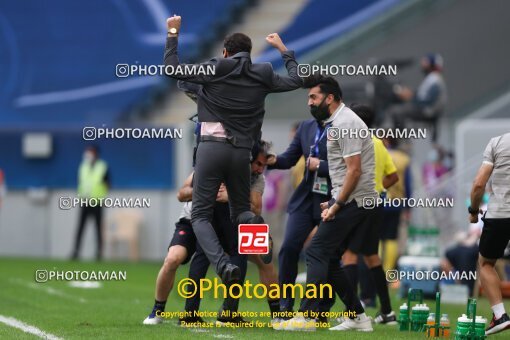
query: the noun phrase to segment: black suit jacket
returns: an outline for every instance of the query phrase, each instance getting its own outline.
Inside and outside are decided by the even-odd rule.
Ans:
[[[327,156],[327,136],[325,134],[319,143],[319,154],[318,158],[321,160],[318,172],[318,176],[327,178],[328,184],[328,195],[324,195],[312,192],[312,189],[315,176],[315,172],[309,172],[306,177],[307,167],[305,169],[305,175],[293,194],[289,202],[287,212],[292,213],[298,210],[306,210],[310,203],[313,207],[313,218],[320,218],[320,203],[327,201],[331,198],[331,181],[329,175]],[[301,122],[291,143],[285,152],[277,156],[277,162],[269,169],[288,169],[293,167],[303,155],[307,159],[310,153],[310,147],[314,145],[316,135],[318,128],[317,120],[311,119]]]
[[[288,72],[288,76],[281,76],[274,72],[271,63],[252,63],[248,52],[241,52],[227,58],[215,58],[196,66],[204,66],[213,65],[215,69],[214,75],[207,74],[189,75],[176,74],[170,77],[203,85],[199,88],[197,101],[198,117],[200,122],[222,122],[231,142],[234,146],[252,149],[253,141],[260,138],[260,132],[265,111],[264,106],[266,96],[270,93],[281,92],[293,90],[302,86],[302,80],[297,74],[297,65],[293,51],[287,51],[281,54]],[[177,37],[167,38],[164,60],[166,65],[186,67],[184,63],[180,65],[177,53]]]

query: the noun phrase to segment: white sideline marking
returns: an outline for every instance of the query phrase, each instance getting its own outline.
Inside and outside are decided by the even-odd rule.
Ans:
[[[36,327],[27,324],[12,317],[7,317],[0,314],[0,322],[12,327],[22,330],[23,332],[32,334],[45,339],[54,340],[59,340],[63,339],[51,334],[43,331]]]
[[[96,281],[70,281],[69,284],[69,286],[76,288],[93,289],[101,288],[101,283]]]

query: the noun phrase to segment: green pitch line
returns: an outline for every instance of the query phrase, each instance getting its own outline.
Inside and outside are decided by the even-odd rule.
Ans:
[[[160,325],[148,326],[141,323],[150,312],[153,306],[155,279],[160,267],[160,263],[140,263],[136,264],[117,262],[79,262],[33,259],[0,258],[0,315],[14,318],[43,331],[65,339],[116,339],[177,338],[181,340],[202,338],[207,339],[221,338],[246,339],[294,339],[302,333],[277,331],[268,328],[242,329],[235,330],[214,328],[206,332],[181,328],[176,325],[176,320],[172,319]],[[53,281],[45,283],[35,283],[35,272],[42,269],[50,270],[91,271],[127,271],[127,281],[102,282],[101,288],[93,289],[73,288],[65,281]],[[337,339],[342,336],[352,339],[395,339],[424,338],[424,335],[400,332],[396,326],[383,326],[375,325],[373,333],[358,333],[350,332],[346,336],[324,329],[313,333],[307,332],[305,337],[313,339]],[[267,312],[268,308],[267,301],[243,298],[240,303],[240,311]],[[0,323],[0,339],[37,339],[19,330]],[[453,333],[455,329],[457,317],[465,311],[465,305],[452,305],[442,304],[442,311],[449,314]],[[166,311],[183,311],[184,301],[174,289],[169,296]],[[218,311],[221,302],[205,296],[200,308],[205,311]],[[490,318],[491,312],[486,299],[478,299],[478,314]],[[251,282],[258,283],[258,273],[254,265],[249,264],[247,277]],[[396,292],[392,291],[392,302],[394,311],[398,314],[398,308],[403,301],[396,298]],[[189,267],[187,264],[178,270],[176,282],[187,275]],[[505,332],[490,337],[494,339],[503,339],[509,336]],[[333,310],[338,311],[344,310],[338,298]],[[373,317],[377,311],[370,307],[366,313]],[[255,318],[265,323],[269,322],[269,318]],[[209,270],[209,278],[213,278],[213,271]],[[429,306],[433,306],[433,301],[426,301]],[[211,323],[216,320],[208,319]]]

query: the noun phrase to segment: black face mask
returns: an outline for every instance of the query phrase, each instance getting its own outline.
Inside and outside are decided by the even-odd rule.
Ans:
[[[329,104],[327,105],[323,105],[327,97],[325,97],[318,106],[314,105],[310,105],[310,112],[315,119],[319,121],[323,121],[327,119],[330,115],[329,110]]]

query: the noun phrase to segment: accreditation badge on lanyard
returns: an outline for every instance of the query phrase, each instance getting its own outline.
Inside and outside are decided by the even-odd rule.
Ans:
[[[315,172],[314,179],[313,187],[312,188],[312,192],[320,194],[327,195],[328,193],[328,186],[327,179],[324,177],[320,177],[317,172]]]
[[[318,176],[318,169],[314,174],[314,180],[312,190],[313,193],[319,193],[317,194],[327,195],[328,193],[328,185],[327,178]],[[321,135],[320,133],[320,129],[318,129],[316,134],[314,146],[313,147],[315,155],[317,158],[319,155],[319,144],[322,139],[327,131],[327,129],[329,125],[327,125],[324,129]]]

